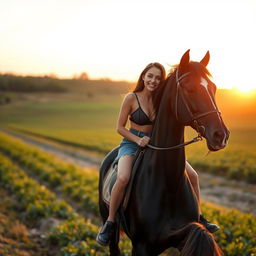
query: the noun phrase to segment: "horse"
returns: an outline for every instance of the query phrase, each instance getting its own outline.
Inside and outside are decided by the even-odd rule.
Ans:
[[[211,81],[209,72],[206,67],[210,59],[209,50],[200,62],[190,61],[190,49],[181,56],[180,62],[168,76],[155,95],[158,108],[153,129],[148,147],[140,149],[142,156],[137,166],[129,201],[125,210],[119,216],[118,225],[109,245],[110,256],[121,255],[118,245],[119,239],[120,221],[125,232],[132,241],[132,256],[155,256],[160,254],[170,247],[176,247],[180,252],[180,256],[218,256],[223,255],[212,234],[207,231],[204,226],[199,223],[199,207],[197,199],[185,170],[184,132],[185,126],[191,126],[198,134],[206,139],[208,149],[213,152],[225,147],[229,136],[229,132],[223,121],[221,114],[217,107],[215,99],[216,85]],[[102,191],[103,181],[106,174],[117,154],[118,147],[110,152],[104,159],[100,168],[99,187],[99,210],[104,223],[108,216],[108,207],[102,199]]]

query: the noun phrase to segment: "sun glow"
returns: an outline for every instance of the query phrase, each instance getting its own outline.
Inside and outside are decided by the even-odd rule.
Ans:
[[[232,88],[236,91],[240,93],[245,94],[255,93],[256,91],[256,85],[251,84],[247,83],[249,84],[243,83],[245,84],[236,85]]]
[[[251,85],[243,85],[239,86],[234,86],[234,90],[235,90],[243,94],[246,94],[255,93],[256,91],[255,85],[254,87]]]

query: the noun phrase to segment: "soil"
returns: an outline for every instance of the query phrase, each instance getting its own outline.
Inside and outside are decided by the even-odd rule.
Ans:
[[[234,208],[239,210],[245,212],[252,214],[256,217],[256,186],[242,182],[230,180],[223,177],[217,176],[211,174],[200,172],[199,175],[201,194],[201,200],[207,201],[231,208]],[[73,147],[64,146],[61,144],[35,137],[36,136],[30,136],[8,130],[0,129],[7,133],[22,140],[25,142],[36,146],[42,150],[52,154],[59,158],[64,160],[78,165],[92,168],[98,171],[101,161],[105,157],[96,153],[80,149]]]

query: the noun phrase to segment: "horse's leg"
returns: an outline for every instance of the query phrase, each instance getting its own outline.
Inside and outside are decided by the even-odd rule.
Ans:
[[[117,226],[114,234],[113,237],[110,242],[109,247],[110,252],[110,256],[117,256],[121,255],[118,244],[119,242],[120,229],[120,225],[118,224]]]

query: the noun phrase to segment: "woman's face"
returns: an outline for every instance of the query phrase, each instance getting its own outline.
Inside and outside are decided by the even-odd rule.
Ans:
[[[145,88],[149,91],[153,92],[159,85],[161,81],[161,70],[155,67],[153,67],[149,69],[142,78],[143,79]]]

